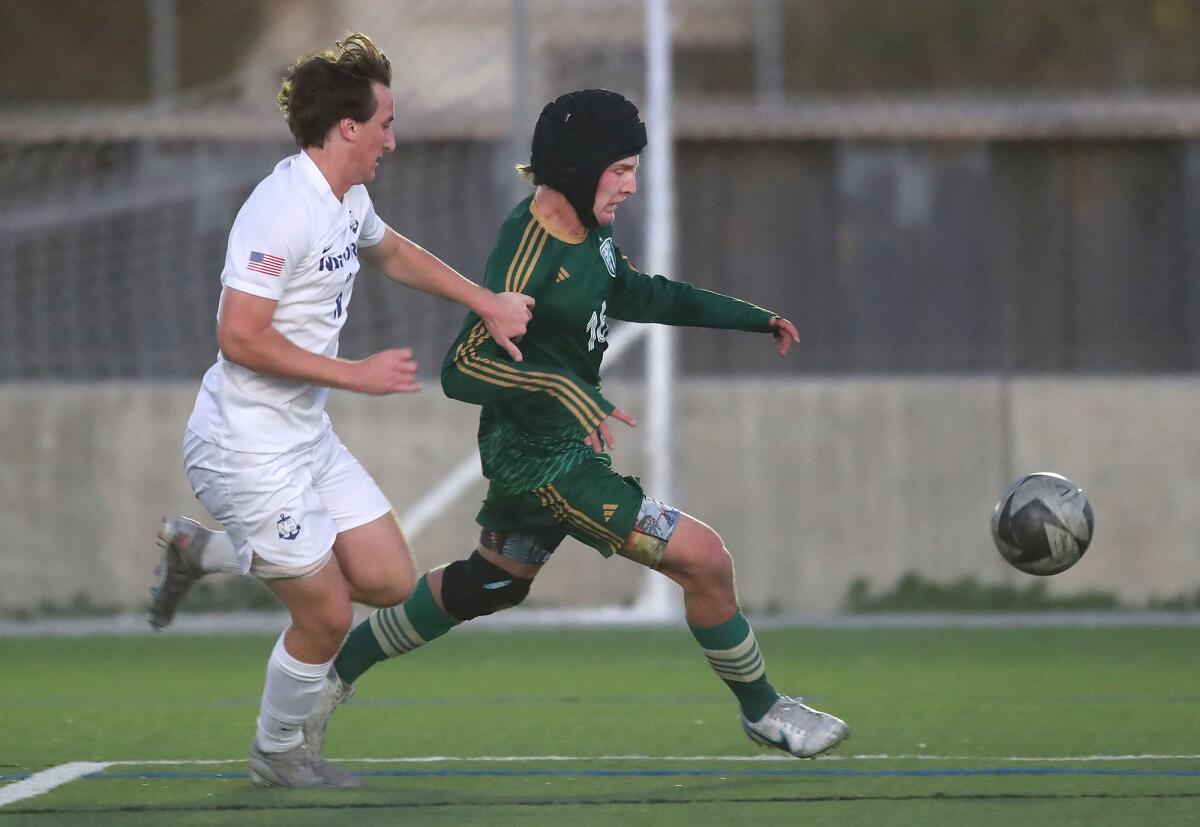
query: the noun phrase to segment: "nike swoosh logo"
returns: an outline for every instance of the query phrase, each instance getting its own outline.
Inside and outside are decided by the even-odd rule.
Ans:
[[[484,589],[493,590],[502,588],[512,583],[512,579],[508,579],[484,584]]]
[[[323,249],[321,254],[323,255],[323,254],[327,253],[332,249],[333,245],[334,244],[331,244]]]

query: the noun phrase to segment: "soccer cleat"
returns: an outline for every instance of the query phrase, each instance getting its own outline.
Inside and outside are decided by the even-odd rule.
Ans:
[[[291,749],[280,753],[272,753],[261,750],[256,742],[252,746],[249,758],[249,766],[252,783],[262,786],[269,786],[299,788],[326,787],[359,787],[365,785],[363,780],[335,767],[312,753],[303,742]]]
[[[752,722],[742,716],[741,720],[744,731],[750,739],[764,746],[775,747],[801,758],[813,758],[837,745],[848,738],[850,734],[849,728],[842,720],[804,705],[797,699],[782,695],[759,721]]]
[[[156,571],[158,582],[151,591],[148,622],[157,631],[170,625],[180,602],[191,586],[205,574],[201,564],[201,555],[211,533],[197,522],[188,518],[176,516],[164,520],[156,541],[164,549],[161,561]]]
[[[354,687],[341,679],[332,665],[324,682],[321,696],[305,721],[303,729],[305,743],[313,755],[321,756],[329,722],[336,708],[352,698],[355,691]]]

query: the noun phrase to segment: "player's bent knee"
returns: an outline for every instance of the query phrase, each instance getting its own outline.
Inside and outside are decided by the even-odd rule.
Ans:
[[[454,618],[463,621],[486,615],[520,604],[528,594],[532,580],[516,577],[502,568],[488,561],[477,550],[465,561],[456,561],[445,568],[442,575],[441,594],[443,608]]]
[[[717,536],[717,544],[705,547],[703,554],[705,571],[714,577],[723,580],[731,579],[733,575],[733,562],[730,554]]]
[[[348,633],[353,623],[353,609],[348,602],[343,606],[338,606],[322,613],[319,621],[321,630],[327,634],[340,640]]]
[[[720,583],[725,585],[733,580],[733,562],[720,535],[706,525],[695,521],[688,523],[688,531],[677,535],[663,566],[663,572],[682,584]]]
[[[372,605],[379,607],[393,606],[404,602],[411,596],[414,590],[415,583],[411,578],[403,581],[394,581],[380,585],[372,595]]]
[[[721,537],[713,530],[707,527],[692,547],[687,550],[687,567],[693,574],[708,578],[723,580],[731,578],[733,574],[733,563]]]
[[[293,626],[311,646],[322,652],[324,656],[332,657],[338,650],[352,626],[353,618],[352,608],[348,603],[343,607],[327,607],[297,615],[293,613]]]

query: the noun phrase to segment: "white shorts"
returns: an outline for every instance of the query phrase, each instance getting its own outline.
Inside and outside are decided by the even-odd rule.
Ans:
[[[197,498],[228,533],[244,572],[266,579],[303,576],[318,572],[329,558],[336,534],[367,523],[391,511],[391,505],[374,480],[342,444],[331,428],[318,441],[282,454],[254,454],[231,451],[205,441],[188,429],[184,437],[184,461],[186,473]]]

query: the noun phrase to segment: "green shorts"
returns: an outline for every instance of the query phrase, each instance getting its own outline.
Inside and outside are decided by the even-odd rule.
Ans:
[[[568,535],[594,548],[607,558],[620,550],[633,529],[643,502],[644,496],[639,480],[633,476],[621,476],[613,470],[607,456],[597,455],[548,484],[534,490],[517,494],[503,494],[492,484],[476,519],[485,530],[501,534],[526,533],[537,535],[540,545],[551,551]]]

